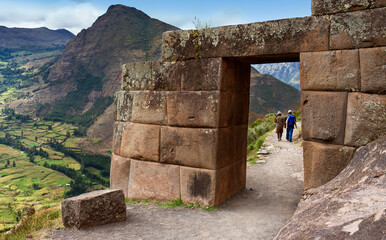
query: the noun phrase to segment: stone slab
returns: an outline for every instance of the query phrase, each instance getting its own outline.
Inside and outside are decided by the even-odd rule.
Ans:
[[[312,0],[312,15],[326,15],[345,12],[349,12],[363,10],[373,8],[386,7],[386,1],[382,0]]]
[[[114,189],[107,189],[87,193],[74,197],[66,199],[62,201],[62,219],[63,225],[67,228],[73,228],[82,229],[94,226],[117,222],[126,220],[126,207],[123,190]]]
[[[155,161],[158,162],[159,160],[159,154],[160,132],[160,126],[156,125],[152,125],[135,123],[124,123],[125,125],[123,128],[121,140],[120,150],[117,154],[123,157],[131,158],[139,160]]]
[[[128,188],[128,197],[136,199],[146,199],[167,200],[169,201],[178,199],[180,196],[180,167],[175,165],[164,164],[148,162],[142,161],[132,160],[131,164],[129,185]]]
[[[188,203],[198,203],[201,205],[214,206],[216,203],[216,193],[217,181],[216,170],[211,170],[195,168],[185,167],[181,167],[180,174],[181,198],[183,202]]]
[[[132,122],[148,124],[167,125],[166,96],[166,92],[152,91],[141,91],[139,92],[130,92],[133,96],[132,114],[131,120]]]
[[[231,145],[230,128],[211,129],[193,128],[163,127],[161,129],[161,162],[178,165],[209,169],[218,169],[229,164],[233,159],[233,153],[230,152],[233,150],[233,145]]]
[[[118,92],[114,94],[114,121],[130,121],[131,119],[132,106],[133,100],[133,96],[131,93],[124,91],[118,91]]]
[[[236,193],[245,188],[246,176],[246,160],[244,160],[218,170],[211,170],[186,167],[181,167],[180,174],[181,197],[184,203],[198,203],[201,205],[217,206]]]
[[[123,122],[115,122],[114,125],[113,139],[112,148],[114,154],[119,155],[120,155],[122,142],[122,136],[127,124]]]
[[[124,158],[119,156],[115,154],[112,154],[111,160],[110,181],[110,188],[113,189],[121,189],[123,192],[126,198],[128,197],[128,186],[130,170],[130,166],[131,160],[128,158]]]
[[[333,15],[331,18],[330,41],[330,50],[341,49],[361,48],[382,46],[386,45],[386,25],[384,24],[386,21],[386,8],[378,8],[365,11],[360,11],[348,13],[344,13]]]
[[[218,127],[225,127],[230,125],[231,117],[230,104],[231,106],[231,96],[227,92],[209,91],[202,92],[201,90],[197,92],[170,92],[167,96],[167,105],[168,125],[173,126],[203,127],[213,128]]]
[[[305,141],[303,144],[304,178],[304,186],[305,190],[318,187],[330,181],[342,171],[347,165],[350,161],[355,151],[355,148],[347,146],[318,143],[316,142]]]
[[[196,30],[182,30],[165,32],[163,35],[162,52],[162,59],[169,62],[188,59],[193,59],[197,57],[202,58],[225,57],[250,57],[260,55],[284,54],[314,51],[323,51],[328,50],[329,26],[329,21],[328,17],[310,17],[287,19],[241,25],[236,25]]]
[[[339,50],[337,51],[326,51],[322,52],[300,53],[300,82],[302,90],[343,91],[356,91],[360,90],[360,78],[359,55],[359,50]]]
[[[343,145],[345,128],[347,95],[349,93],[343,92],[327,92],[303,91],[301,95],[302,111],[302,135],[304,140],[314,140],[321,141]]]
[[[349,93],[348,97],[346,125],[344,144],[357,147],[362,146],[385,135],[386,135],[386,95],[369,94],[361,93]]]
[[[377,48],[360,49],[361,80],[361,92],[380,93],[386,93],[386,47],[381,47]]]
[[[175,75],[176,71],[175,70],[178,64],[169,62],[163,63],[159,62],[147,61],[148,62],[132,63],[126,64],[122,66],[122,80],[121,89],[127,91],[139,91],[143,90],[166,91],[176,91],[180,90],[181,83],[179,77]]]

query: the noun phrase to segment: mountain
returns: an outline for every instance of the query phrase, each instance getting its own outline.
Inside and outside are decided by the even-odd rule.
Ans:
[[[4,26],[0,26],[0,48],[9,48],[13,49],[28,48],[54,48],[67,45],[65,44],[75,36],[72,33],[64,29],[55,30],[51,30],[45,27],[37,28],[8,28]]]
[[[80,125],[83,133],[87,128],[89,138],[100,138],[111,144],[112,131],[105,131],[112,129],[113,122],[112,117],[112,96],[120,87],[121,65],[125,63],[160,59],[161,51],[162,32],[179,29],[173,26],[152,18],[137,9],[121,5],[111,5],[106,13],[98,18],[90,28],[83,30],[67,44],[61,57],[50,67],[39,76],[44,83],[35,89],[31,89],[29,97],[25,99],[20,99],[10,104],[19,112],[34,114],[41,118],[48,120],[63,121]]]
[[[283,63],[263,64],[253,65],[257,70],[258,71],[263,74],[267,74],[271,75],[280,80],[300,90],[300,81],[299,66],[299,62],[285,62]]]
[[[286,84],[272,76],[267,74],[262,74],[258,72],[255,68],[251,67],[250,99],[250,104],[249,109],[250,113],[265,114],[269,112],[274,112],[279,111],[287,112],[288,109],[294,109],[296,110],[300,108],[300,91],[290,85]]]

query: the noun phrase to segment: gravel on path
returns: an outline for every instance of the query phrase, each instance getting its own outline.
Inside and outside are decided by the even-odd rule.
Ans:
[[[124,222],[95,227],[84,230],[53,230],[51,239],[82,239],[89,240],[105,239],[141,239],[145,240],[164,239],[219,239],[223,240],[232,239],[273,239],[286,222],[293,214],[302,195],[303,189],[303,164],[302,147],[296,144],[285,141],[277,142],[276,135],[273,131],[264,144],[271,154],[263,157],[266,162],[248,166],[247,171],[247,187],[243,190],[219,206],[219,211],[209,211],[179,207],[165,209],[158,205],[152,204],[128,205],[127,210],[128,219]]]

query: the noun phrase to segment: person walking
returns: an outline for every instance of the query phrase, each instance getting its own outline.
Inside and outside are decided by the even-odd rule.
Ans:
[[[293,132],[294,127],[297,128],[296,121],[296,117],[293,115],[291,110],[288,110],[288,114],[286,122],[287,131],[286,132],[286,139],[290,142],[292,142],[292,138]]]
[[[276,131],[278,139],[278,141],[281,141],[283,132],[283,126],[284,128],[286,127],[285,118],[283,117],[281,112],[279,111],[278,111],[277,115],[274,120],[274,121],[276,124]]]

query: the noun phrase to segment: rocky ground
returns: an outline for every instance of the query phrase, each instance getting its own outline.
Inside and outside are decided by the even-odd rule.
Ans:
[[[53,230],[51,239],[94,239],[203,239],[273,239],[286,222],[293,214],[302,195],[303,189],[303,162],[301,145],[284,141],[278,142],[274,133],[267,138],[265,145],[270,154],[266,156],[257,164],[247,167],[247,188],[220,205],[218,211],[207,211],[200,209],[191,209],[179,207],[165,209],[157,204],[127,205],[127,221],[115,224],[106,225],[85,230]]]

